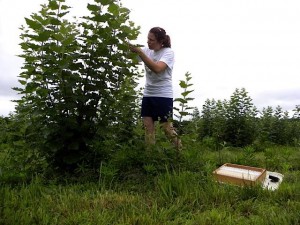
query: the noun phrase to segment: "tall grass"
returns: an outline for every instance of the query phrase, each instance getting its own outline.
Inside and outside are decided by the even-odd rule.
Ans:
[[[140,224],[144,225],[173,224],[185,224],[189,225],[204,224],[216,225],[221,224],[270,224],[291,225],[300,223],[300,176],[299,165],[293,160],[299,156],[299,149],[289,149],[290,158],[282,155],[285,150],[275,149],[276,154],[270,157],[269,152],[252,153],[258,167],[269,166],[279,172],[284,172],[284,180],[277,191],[265,190],[258,186],[244,188],[217,183],[213,179],[211,174],[218,164],[219,157],[218,152],[201,149],[201,153],[194,148],[183,153],[183,163],[173,169],[166,165],[164,169],[155,170],[157,164],[145,164],[145,170],[130,178],[119,180],[114,176],[114,185],[101,182],[88,182],[68,184],[63,184],[47,182],[39,177],[35,177],[32,183],[14,186],[2,183],[0,187],[0,224],[8,225],[13,224],[31,225],[36,224],[120,224],[124,225]],[[247,161],[242,158],[249,154],[240,150],[222,149],[222,162]],[[271,164],[272,159],[282,158],[280,165]],[[287,171],[282,162],[290,165]],[[109,174],[102,166],[102,173]],[[107,165],[106,170],[110,170]],[[197,159],[200,165],[196,163]]]

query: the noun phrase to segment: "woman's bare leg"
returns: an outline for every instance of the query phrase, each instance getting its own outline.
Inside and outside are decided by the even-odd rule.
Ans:
[[[176,149],[181,150],[182,148],[182,144],[180,138],[179,138],[177,133],[176,132],[174,127],[173,126],[172,122],[163,122],[161,125],[166,135],[172,142],[176,148]]]
[[[145,141],[147,145],[154,145],[155,143],[155,125],[153,120],[152,117],[143,117],[143,121],[145,129]]]

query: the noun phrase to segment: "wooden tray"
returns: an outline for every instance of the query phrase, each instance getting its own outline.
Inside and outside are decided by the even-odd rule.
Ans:
[[[227,183],[243,186],[248,185],[253,185],[264,182],[266,175],[266,169],[260,168],[241,165],[234,164],[228,163],[226,163],[220,167],[214,171],[213,170],[213,175],[216,179],[218,182]]]

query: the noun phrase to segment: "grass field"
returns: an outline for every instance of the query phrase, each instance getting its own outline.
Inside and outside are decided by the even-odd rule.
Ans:
[[[172,224],[176,225],[183,224],[187,225],[206,224],[216,225],[245,224],[295,225],[300,223],[300,148],[275,147],[263,152],[253,152],[248,149],[240,150],[224,149],[219,152],[215,151],[187,151],[182,154],[186,160],[185,165],[173,170],[169,169],[154,175],[149,164],[146,169],[147,173],[135,175],[122,180],[115,178],[108,180],[99,180],[98,182],[62,183],[47,181],[40,177],[35,177],[31,183],[14,185],[7,183],[2,183],[0,187],[0,224],[6,225],[17,224],[27,225],[38,224],[108,224],[114,224],[131,225],[135,224],[148,225]],[[263,189],[259,186],[247,187],[240,187],[216,183],[212,176],[212,172],[218,164],[225,162],[245,164],[264,168],[282,173],[284,177],[283,181],[278,190],[272,191]]]

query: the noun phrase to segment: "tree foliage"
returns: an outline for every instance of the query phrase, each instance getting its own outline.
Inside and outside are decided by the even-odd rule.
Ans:
[[[259,126],[260,130],[259,131],[260,135],[259,136],[260,142],[270,142],[281,145],[291,144],[295,141],[297,136],[299,137],[299,133],[297,131],[297,126],[298,121],[294,118],[290,119],[287,111],[283,111],[282,107],[278,106],[274,109],[270,106],[262,109],[262,114],[259,122]]]
[[[225,141],[230,142],[234,146],[245,146],[251,144],[255,138],[256,130],[254,121],[256,117],[258,112],[256,108],[252,102],[252,100],[245,88],[240,89],[236,89],[231,97],[229,102],[225,106],[226,127],[225,136]]]
[[[218,142],[220,142],[220,140],[224,140],[225,136],[225,124],[226,126],[225,110],[224,106],[226,103],[225,99],[223,102],[219,100],[217,101],[214,99],[210,100],[208,98],[203,106],[201,117],[201,123],[199,135],[200,139],[204,138],[209,137]]]
[[[179,84],[182,89],[181,96],[182,97],[174,99],[174,102],[178,102],[179,103],[179,107],[174,107],[175,112],[175,116],[179,121],[180,124],[183,121],[184,117],[191,115],[190,110],[194,109],[194,107],[190,107],[188,103],[195,99],[191,97],[189,97],[190,95],[194,90],[190,90],[190,87],[194,85],[189,81],[192,79],[190,72],[186,72],[185,75],[185,80],[180,80]]]
[[[220,144],[220,143],[225,142],[229,143],[234,146],[245,146],[253,142],[255,138],[255,119],[257,114],[257,110],[254,106],[251,99],[248,94],[244,88],[240,89],[242,90],[236,89],[229,101],[225,100],[223,101],[217,100],[206,100],[203,106],[202,114],[201,119],[202,117],[202,129],[199,136],[202,139],[206,137],[211,137]]]
[[[22,27],[21,45],[23,52],[20,56],[24,59],[24,66],[19,80],[23,87],[15,88],[23,97],[18,102],[17,112],[28,124],[27,130],[30,137],[29,142],[43,154],[51,164],[63,168],[74,169],[74,166],[87,162],[91,163],[106,157],[105,141],[109,135],[114,135],[116,140],[125,138],[132,129],[130,128],[136,117],[136,108],[137,94],[135,88],[137,84],[138,73],[136,67],[136,61],[129,55],[125,38],[129,40],[135,39],[139,33],[139,28],[135,27],[133,22],[129,21],[129,10],[121,5],[119,1],[111,0],[97,0],[92,4],[86,5],[89,15],[73,21],[67,19],[70,8],[63,0],[49,0],[48,5],[42,5],[40,12],[32,14],[30,18],[25,18],[27,25]],[[104,144],[95,146],[92,142],[96,139]]]
[[[293,117],[289,119],[289,114],[287,111],[283,111],[282,107],[278,106],[274,109],[270,106],[263,108],[261,112],[259,112],[252,102],[252,99],[248,96],[248,92],[243,88],[241,89],[236,89],[229,101],[227,100],[222,101],[213,99],[207,99],[202,109],[200,118],[198,123],[200,124],[198,131],[200,140],[214,142],[214,148],[224,144],[237,147],[242,147],[253,144],[263,146],[266,144],[291,145],[299,145],[300,136],[299,129],[300,122],[298,117],[299,111],[299,106],[295,106]]]

